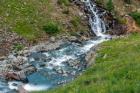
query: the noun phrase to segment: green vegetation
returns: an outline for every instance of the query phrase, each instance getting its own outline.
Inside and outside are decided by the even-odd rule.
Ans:
[[[47,19],[48,18],[45,13],[47,13],[46,11],[44,14],[43,6],[48,6],[48,8],[50,8],[48,2],[50,1],[48,0],[1,0],[0,3],[0,16],[1,14],[0,23],[0,28],[6,28],[11,30],[9,31],[13,31],[17,33],[21,36],[27,38],[28,40],[32,40],[36,38],[41,36],[43,32],[41,28]],[[42,32],[40,32],[41,30]]]
[[[79,31],[83,30],[86,31],[88,30],[88,26],[87,26],[82,23],[84,21],[79,18],[79,19],[76,17],[74,16],[80,16],[77,14],[80,10],[76,6],[72,6],[70,1],[68,0],[0,0],[0,29],[6,29],[6,31],[16,32],[18,35],[31,42],[36,42],[40,40],[44,40],[44,38],[49,37],[46,35],[60,32],[60,27],[63,32],[61,35],[64,34],[68,34],[72,31],[75,31],[76,33],[77,29],[77,26],[81,26],[80,27],[78,30]],[[70,23],[70,20],[72,20],[72,23]],[[50,22],[50,20],[52,21],[54,22]],[[54,31],[51,30],[56,30]]]
[[[23,49],[25,47],[23,46],[25,45],[16,43],[13,47],[13,48],[15,51],[19,51]]]
[[[131,15],[139,26],[140,26],[140,13],[138,12],[134,12],[130,13],[130,17]]]
[[[56,33],[60,32],[60,28],[58,24],[52,21],[48,21],[50,22],[46,22],[48,23],[44,26],[43,27],[44,31],[49,34],[52,35],[56,34]]]
[[[107,11],[108,9],[111,13],[114,9],[114,5],[112,0],[108,0],[107,4],[106,5]]]
[[[80,76],[75,80],[71,83],[53,90],[46,92],[34,92],[37,93],[140,93],[140,68],[140,43],[140,35],[139,33],[135,33],[131,35],[131,36],[119,39],[115,39],[110,41],[105,42],[102,44],[101,44],[100,48],[97,52],[97,54],[96,63],[89,68],[87,70],[82,76]]]

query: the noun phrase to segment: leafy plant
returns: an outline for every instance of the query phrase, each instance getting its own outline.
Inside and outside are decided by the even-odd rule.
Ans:
[[[111,11],[110,12],[114,10],[114,5],[112,1],[113,0],[108,0],[108,1],[106,5],[107,10]]]
[[[57,33],[60,32],[60,28],[58,24],[52,21],[48,22],[44,27],[43,25],[43,30],[47,33],[52,35]]]

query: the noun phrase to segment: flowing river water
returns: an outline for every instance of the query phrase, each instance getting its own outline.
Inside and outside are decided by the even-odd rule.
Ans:
[[[85,57],[88,51],[89,53],[90,49],[96,46],[104,41],[109,40],[111,36],[105,34],[106,32],[106,27],[104,22],[100,17],[101,14],[99,12],[98,8],[97,8],[95,3],[90,0],[83,0],[84,3],[86,8],[87,8],[90,13],[89,18],[89,23],[91,27],[91,29],[95,34],[97,38],[82,42],[81,44],[68,42],[61,45],[61,47],[55,50],[47,51],[49,52],[44,51],[38,52],[32,52],[28,58],[28,63],[36,67],[37,69],[37,71],[27,76],[29,82],[25,84],[24,84],[20,81],[11,81],[7,82],[1,79],[0,80],[0,93],[16,93],[15,89],[16,90],[17,90],[19,85],[20,85],[27,91],[37,91],[50,89],[60,85],[71,81],[77,76],[81,74],[86,68],[87,63],[85,61]]]

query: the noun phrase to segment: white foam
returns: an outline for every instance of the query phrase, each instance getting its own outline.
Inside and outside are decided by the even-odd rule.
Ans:
[[[52,60],[48,63],[52,65],[49,65],[48,69],[49,68],[53,68],[49,66],[64,66],[62,63],[66,61],[71,59],[75,59],[75,57],[74,56],[70,56],[64,55],[64,56],[56,58],[52,58]]]
[[[50,55],[46,52],[42,53],[48,57]]]
[[[22,85],[23,85],[23,83],[16,81],[10,81],[12,82],[8,82],[8,87],[13,90],[13,89],[18,90],[18,87]],[[14,86],[15,83],[17,86]]]
[[[50,88],[50,86],[44,85],[35,85],[29,84],[25,84],[23,87],[25,90],[30,92],[33,91],[39,91],[46,90]]]
[[[31,62],[36,60],[34,58],[30,58],[29,61]]]

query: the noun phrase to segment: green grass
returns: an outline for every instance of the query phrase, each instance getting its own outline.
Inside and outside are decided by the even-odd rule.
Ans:
[[[102,44],[101,44],[100,48],[97,52],[97,54],[96,63],[89,68],[87,70],[83,75],[78,77],[77,79],[70,83],[65,86],[60,87],[56,89],[48,91],[49,92],[34,92],[37,93],[140,93],[140,34],[138,34],[134,33],[128,37],[121,39],[117,39],[105,42]]]
[[[49,12],[50,12],[52,8],[49,4],[50,4],[49,1],[51,0],[1,0],[0,3],[0,28],[6,28],[11,30],[12,31],[17,33],[21,36],[28,39],[28,40],[32,40],[39,37],[43,35],[43,30],[42,28],[45,23],[46,23],[49,18]],[[47,10],[45,8],[46,6]]]

